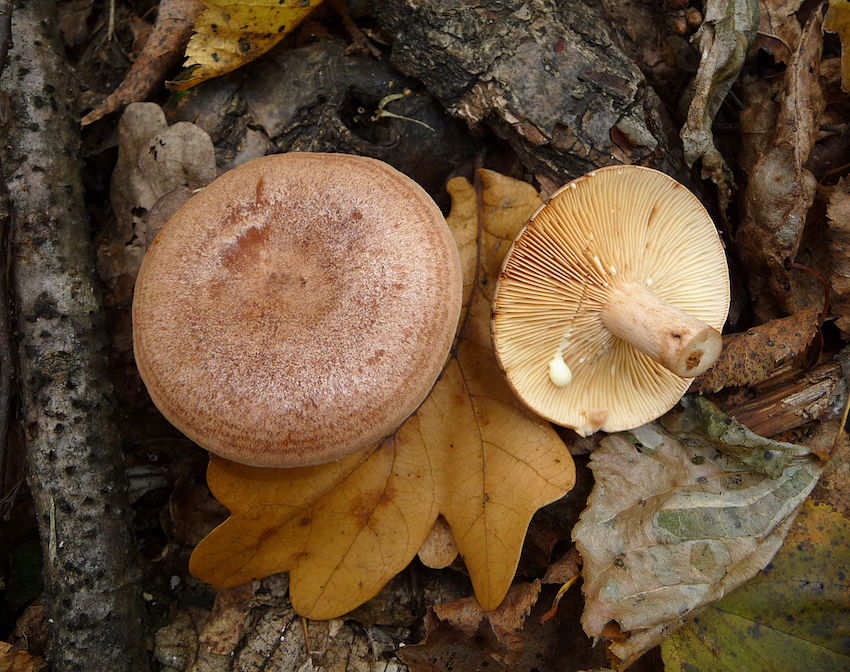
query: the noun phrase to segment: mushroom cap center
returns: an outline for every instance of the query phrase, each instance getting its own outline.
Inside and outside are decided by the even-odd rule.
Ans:
[[[291,154],[257,160],[232,171],[192,199],[169,222],[147,255],[137,284],[134,306],[134,340],[138,367],[155,403],[171,422],[203,447],[233,460],[265,466],[290,466],[326,462],[368,445],[389,434],[421,403],[439,373],[452,340],[460,308],[461,281],[457,248],[437,206],[414,182],[381,162],[354,156]]]

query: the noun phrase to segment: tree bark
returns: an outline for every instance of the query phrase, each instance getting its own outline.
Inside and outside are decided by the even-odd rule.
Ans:
[[[130,528],[130,516],[118,434],[112,417],[104,319],[94,272],[94,262],[80,176],[79,132],[74,81],[64,58],[54,0],[23,0],[15,5],[12,27],[13,47],[1,82],[11,101],[12,120],[2,128],[2,171],[10,196],[12,285],[16,309],[17,350],[20,364],[21,418],[27,442],[28,480],[36,508],[43,546],[45,597],[51,635],[47,656],[55,672],[68,670],[121,672],[148,668],[142,641],[142,606]]]
[[[459,3],[453,0],[374,0],[380,24],[393,36],[392,61],[401,71],[422,81],[450,112],[466,120],[471,126],[486,125],[511,145],[530,169],[559,182],[599,167],[617,163],[636,163],[652,166],[682,179],[686,175],[680,145],[664,115],[662,104],[637,67],[610,38],[604,18],[578,0],[562,2],[560,7],[552,0],[481,0]]]

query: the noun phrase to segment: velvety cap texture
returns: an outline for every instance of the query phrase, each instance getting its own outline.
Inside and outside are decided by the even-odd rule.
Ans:
[[[257,466],[291,467],[329,462],[375,442],[394,431],[423,401],[441,371],[454,336],[461,304],[461,270],[456,244],[437,206],[415,182],[381,161],[351,155],[291,153],[256,159],[221,176],[178,210],[153,242],[137,279],[133,307],[134,346],[137,365],[153,401],[167,419],[199,445],[228,459]]]

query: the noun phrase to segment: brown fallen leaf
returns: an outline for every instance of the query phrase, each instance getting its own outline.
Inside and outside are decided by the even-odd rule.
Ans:
[[[446,368],[429,396],[416,413],[376,449],[366,449],[332,464],[289,470],[248,468],[212,456],[207,476],[211,491],[231,512],[231,517],[197,546],[189,564],[193,574],[220,589],[280,571],[290,571],[292,604],[298,613],[322,620],[343,614],[375,595],[419,550],[441,512],[446,520],[469,572],[478,601],[485,610],[495,609],[505,596],[513,578],[531,516],[540,507],[560,497],[573,487],[575,474],[570,453],[551,426],[530,413],[513,395],[500,373],[491,347],[489,325],[492,292],[504,255],[518,231],[541,202],[531,186],[488,171],[480,171],[481,191],[460,177],[447,184],[454,204],[448,220],[460,249],[464,282],[464,304],[458,338]]]
[[[744,217],[737,233],[737,246],[743,261],[749,269],[749,290],[759,316],[774,314],[773,303],[790,312],[790,281],[785,265],[793,261],[799,245],[808,211],[814,199],[817,180],[803,165],[815,141],[822,102],[818,73],[822,47],[822,12],[819,6],[811,14],[785,76],[784,94],[773,140],[756,164],[750,176],[744,195]]]
[[[206,7],[195,23],[195,30],[186,49],[185,69],[175,80],[168,83],[169,89],[181,91],[186,90],[201,82],[230,72],[264,54],[288,34],[312,11],[324,0],[257,0],[246,2],[227,0],[205,0]]]
[[[203,8],[203,2],[199,0],[161,0],[159,4],[157,18],[141,53],[119,86],[97,107],[82,118],[81,125],[86,126],[132,102],[142,101],[164,80],[170,70],[179,60],[183,47],[189,39],[195,21]]]
[[[760,17],[755,47],[761,47],[769,51],[777,62],[788,64],[791,56],[796,49],[801,35],[801,26],[795,14],[802,4],[802,0],[772,0],[759,2]]]
[[[204,625],[199,637],[199,642],[206,647],[209,652],[219,655],[229,655],[235,650],[243,633],[250,611],[254,594],[254,587],[251,582],[223,590],[217,593],[210,618]]]
[[[26,651],[6,642],[0,642],[0,669],[3,672],[46,672],[48,666],[46,662],[43,658],[32,655]]]
[[[814,339],[819,326],[820,308],[812,306],[787,317],[772,320],[744,332],[724,336],[723,350],[716,363],[707,371],[695,379],[690,391],[695,393],[716,392],[724,388],[758,384],[769,377],[778,367],[804,352]]]
[[[830,0],[828,9],[824,18],[823,30],[838,34],[840,38],[842,47],[842,89],[850,94],[850,2],[846,0]]]
[[[831,292],[831,312],[836,318],[835,323],[844,338],[850,337],[850,178],[845,177],[839,180],[829,197],[826,214],[830,232],[830,249],[832,257],[832,263],[829,281]]]
[[[536,603],[541,589],[541,582],[537,580],[530,583],[520,583],[511,587],[504,600],[495,611],[485,612],[474,598],[463,598],[452,602],[434,605],[432,609],[437,619],[473,638],[482,627],[490,627],[498,642],[509,651],[519,649],[522,644],[521,630],[531,610]]]
[[[596,482],[586,509],[572,533],[582,557],[586,604],[581,623],[589,636],[598,638],[612,620],[627,637],[610,645],[610,650],[625,666],[656,644],[698,609],[723,597],[766,565],[777,551],[802,502],[815,485],[821,468],[814,458],[793,461],[776,479],[748,470],[740,461],[717,450],[716,443],[696,439],[678,440],[653,423],[634,430],[608,436],[590,459]]]
[[[581,556],[576,548],[572,547],[570,550],[548,567],[545,574],[541,580],[544,583],[565,583],[571,580],[580,573],[581,563]]]
[[[732,174],[713,142],[712,123],[719,108],[738,76],[749,48],[755,38],[759,14],[757,0],[708,0],[705,4],[704,19],[693,40],[702,57],[691,88],[686,121],[680,133],[686,160],[689,166],[700,160],[702,179],[710,179],[717,185],[721,206],[724,210],[729,203],[733,184]]]
[[[523,619],[521,610],[512,619],[511,644],[503,643],[496,635],[488,620],[493,614],[482,615],[481,619],[471,618],[462,625],[454,623],[451,619],[441,620],[432,609],[425,616],[425,642],[400,649],[398,654],[407,664],[411,672],[563,672],[575,670],[607,670],[605,653],[602,647],[594,646],[582,631],[578,619],[581,609],[581,596],[578,590],[569,590],[564,597],[560,610],[547,621],[542,620],[545,611],[552,603],[554,592],[551,588],[542,590],[531,610]],[[648,660],[646,665],[639,663],[634,672],[655,672],[660,669],[660,660]],[[515,586],[511,592],[526,599],[532,594],[533,586]]]

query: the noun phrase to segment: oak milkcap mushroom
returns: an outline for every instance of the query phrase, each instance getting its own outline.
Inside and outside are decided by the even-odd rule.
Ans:
[[[494,299],[492,333],[496,354],[509,382],[520,398],[541,416],[585,435],[601,429],[609,432],[635,428],[665,413],[681,398],[695,376],[706,370],[719,356],[722,344],[720,332],[728,311],[730,296],[728,272],[723,246],[709,216],[696,197],[668,175],[639,166],[613,166],[594,171],[567,184],[533,215],[507,254]]]
[[[162,229],[146,255],[136,284],[133,308],[134,348],[138,369],[155,404],[170,422],[201,446],[228,459],[256,466],[292,467],[329,462],[373,443],[393,432],[423,401],[441,371],[454,336],[461,304],[461,271],[457,247],[438,207],[418,184],[381,161],[350,155],[293,153],[259,158],[224,174],[182,206]]]

